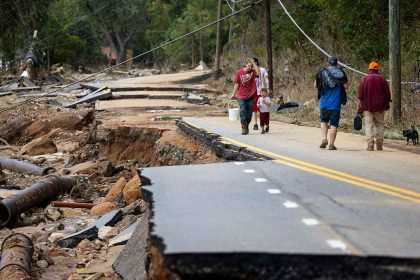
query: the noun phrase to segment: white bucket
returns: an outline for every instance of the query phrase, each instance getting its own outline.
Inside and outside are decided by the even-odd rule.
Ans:
[[[229,120],[232,121],[238,121],[239,119],[239,115],[240,109],[238,108],[231,108],[230,106],[232,102],[236,102],[239,105],[237,101],[235,100],[231,100],[228,104],[228,108]]]

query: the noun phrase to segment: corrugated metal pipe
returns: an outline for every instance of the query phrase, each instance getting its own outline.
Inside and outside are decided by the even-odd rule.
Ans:
[[[51,201],[60,194],[71,190],[76,184],[77,180],[71,177],[48,176],[41,182],[34,184],[14,195],[1,201],[0,202],[0,228],[11,222],[18,215],[29,209]]]
[[[26,162],[8,158],[0,156],[0,164],[1,168],[6,169],[11,171],[15,171],[21,173],[34,175],[41,176],[47,175],[49,170],[54,170],[54,168],[50,167],[45,168],[31,163]]]
[[[30,280],[30,269],[32,256],[34,252],[34,247],[33,243],[29,237],[23,234],[19,233],[13,233],[4,238],[1,249],[0,276],[0,280],[17,279],[26,280]]]

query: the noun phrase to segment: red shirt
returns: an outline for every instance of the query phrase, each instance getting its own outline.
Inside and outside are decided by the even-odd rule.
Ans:
[[[389,102],[391,102],[391,96],[389,87],[387,82],[385,78],[381,75],[375,72],[371,72],[368,76],[363,77],[360,84],[358,94],[358,98],[360,102],[358,110],[361,111],[377,112],[384,111],[388,110],[390,107]]]
[[[236,97],[239,99],[248,99],[252,97],[253,95],[257,93],[256,83],[255,79],[258,77],[256,74],[255,70],[249,71],[251,72],[247,72],[243,69],[239,69],[241,70],[238,70],[235,76],[234,81],[235,84],[239,84],[239,88],[238,88]]]

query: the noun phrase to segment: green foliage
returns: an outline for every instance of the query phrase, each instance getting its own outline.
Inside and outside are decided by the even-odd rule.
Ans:
[[[216,24],[213,27],[205,29],[173,44],[165,47],[165,53],[166,57],[171,64],[177,61],[183,63],[197,63],[201,59],[208,63],[213,62],[214,50],[216,43]],[[178,17],[170,28],[169,39],[173,39],[193,31],[206,24],[216,20],[217,14],[217,0],[196,0],[188,3],[184,9],[180,17]]]
[[[49,0],[30,1],[18,0],[12,1],[0,1],[0,54],[2,54],[3,60],[12,61],[16,59],[17,51],[26,52],[27,49],[31,42],[34,30],[40,30],[47,19],[48,13],[48,9],[50,2]]]
[[[19,50],[24,53],[29,45],[33,30],[37,28],[41,47],[50,54],[50,62],[84,63],[96,63],[101,60],[100,46],[111,44],[122,59],[126,48],[132,48],[135,55],[145,52],[170,40],[179,37],[215,20],[217,15],[217,0],[123,0],[119,1],[105,0],[45,0],[33,1],[15,0],[0,2],[0,55],[3,62],[15,60]],[[388,57],[388,1],[380,0],[284,0],[283,2],[298,24],[323,48],[359,68],[364,67],[373,57],[384,63]],[[223,60],[221,64],[234,69],[244,55],[253,55],[265,58],[264,12],[261,6],[257,5],[251,9],[238,15],[222,23],[222,44],[225,58],[233,58],[235,67]],[[216,42],[216,25],[213,26],[149,54],[139,60],[152,60],[160,64],[196,64],[201,58],[210,65],[213,61]],[[309,65],[318,64],[323,55],[316,50],[290,21],[276,0],[272,0],[272,28],[274,57],[290,57],[291,52],[295,54],[292,58],[304,57]],[[401,46],[403,73],[417,72],[420,64],[420,1],[416,0],[401,1]],[[248,6],[250,1],[243,1],[236,4],[235,10]],[[232,11],[223,0],[223,16]],[[249,49],[249,53],[244,54],[243,45]],[[232,37],[228,39],[230,25]]]

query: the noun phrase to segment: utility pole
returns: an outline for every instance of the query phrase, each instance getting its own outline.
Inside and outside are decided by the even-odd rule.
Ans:
[[[215,67],[216,73],[220,73],[220,63],[221,45],[221,24],[220,20],[222,16],[222,0],[218,0],[218,12],[217,17],[219,21],[217,23],[217,29],[216,48],[216,52]]]
[[[272,53],[272,38],[271,25],[272,27],[271,19],[270,4],[270,0],[264,0],[263,3],[265,18],[266,44],[267,61],[267,65],[269,84],[269,88],[272,92],[273,88],[273,74]]]
[[[228,42],[231,43],[232,35],[232,28],[233,30],[232,24],[233,26],[232,22],[232,18],[229,18],[229,31]],[[232,5],[232,9],[235,10],[235,2],[233,2]]]
[[[389,0],[389,65],[390,85],[392,96],[392,104],[391,108],[393,124],[395,125],[400,123],[401,117],[401,68],[400,45],[400,25],[399,4],[399,0]]]

